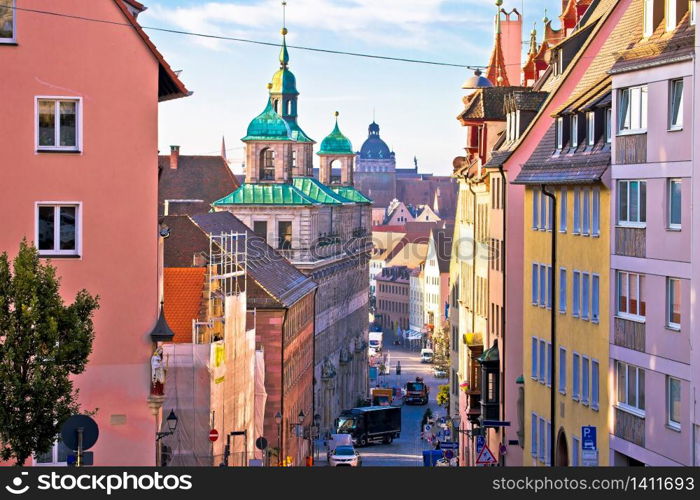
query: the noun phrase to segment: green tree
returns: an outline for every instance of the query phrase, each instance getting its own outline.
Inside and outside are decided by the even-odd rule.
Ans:
[[[94,338],[92,316],[98,307],[98,296],[92,297],[85,289],[78,292],[72,305],[65,306],[59,292],[60,279],[56,277],[56,270],[50,263],[42,264],[35,248],[23,240],[19,252],[12,262],[12,270],[7,253],[0,254],[0,383],[2,387],[0,394],[0,456],[4,460],[14,459],[17,465],[22,465],[34,453],[45,453],[51,448],[59,433],[61,424],[72,414],[78,413],[79,407],[71,376],[84,371]]]
[[[432,337],[434,356],[434,360],[433,362],[436,367],[446,372],[448,371],[450,364],[450,326],[448,322],[442,329],[436,329]]]
[[[447,409],[449,408],[450,400],[450,389],[449,384],[445,384],[447,385],[442,385],[438,386],[438,393],[436,397],[437,404]]]

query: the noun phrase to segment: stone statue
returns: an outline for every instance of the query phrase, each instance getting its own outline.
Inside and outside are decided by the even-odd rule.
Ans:
[[[164,391],[165,371],[163,361],[163,356],[162,347],[158,347],[153,354],[151,358],[151,395],[163,395]]]

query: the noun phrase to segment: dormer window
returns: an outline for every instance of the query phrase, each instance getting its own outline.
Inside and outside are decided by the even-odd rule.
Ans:
[[[677,12],[676,10],[677,0],[665,0],[665,11],[666,27],[666,31],[673,31],[676,26],[676,18]]]
[[[571,118],[571,148],[576,148],[578,145],[578,115],[574,114]]]
[[[557,117],[556,124],[556,146],[557,150],[561,150],[563,148],[564,138],[564,133],[563,128],[564,122],[563,117]]]
[[[15,0],[0,0],[0,44],[5,43],[15,43],[15,10],[14,8]]]
[[[587,113],[587,143],[590,147],[595,143],[595,112],[592,111]]]
[[[654,0],[644,0],[644,15],[643,36],[648,37],[652,35],[654,30]]]

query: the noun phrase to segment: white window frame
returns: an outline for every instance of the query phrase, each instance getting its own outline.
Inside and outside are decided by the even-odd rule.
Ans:
[[[617,225],[623,227],[628,227],[645,228],[647,223],[646,220],[646,207],[647,203],[646,180],[631,179],[617,180],[617,192],[616,213]],[[632,196],[630,187],[632,183],[638,183],[637,196],[637,207],[638,211],[636,220],[632,220],[631,207]],[[623,221],[622,217],[620,205],[621,203],[620,186],[626,184],[627,208],[627,212]],[[642,199],[644,199],[644,207],[642,207]],[[642,191],[644,191],[644,195],[642,197]]]
[[[630,290],[630,282],[633,277],[637,280],[636,287],[636,292],[637,310],[641,312],[641,308],[643,293],[642,287],[645,275],[622,270],[618,270],[616,273],[615,295],[616,303],[616,315],[621,318],[628,319],[639,322],[645,322],[645,316],[637,313],[629,313],[631,303]],[[626,311],[620,311],[620,286],[622,278],[626,281]],[[623,275],[627,276],[623,278]]]
[[[539,290],[538,286],[539,282],[539,265],[536,263],[532,263],[532,304],[536,306],[539,304]]]
[[[537,458],[538,454],[538,417],[536,413],[532,412],[531,415],[531,453],[532,457]]]
[[[567,231],[567,188],[563,186],[560,190],[560,201],[559,199],[560,207],[559,230],[560,233],[566,233]]]
[[[582,189],[582,227],[581,234],[584,236],[590,236],[591,232],[591,189],[587,187]]]
[[[571,127],[570,132],[570,143],[572,149],[578,147],[578,115],[574,113],[571,117],[570,126]]]
[[[35,201],[34,220],[34,236],[35,246],[40,256],[45,257],[82,257],[83,217],[83,203],[78,201]],[[56,249],[56,245],[60,245],[60,214],[56,220],[57,214],[57,210],[61,207],[76,207],[76,225],[75,232],[76,248],[73,250],[66,250]],[[54,250],[40,250],[38,246],[39,244],[39,208],[49,206],[54,207]],[[59,223],[55,223],[58,219]]]
[[[667,32],[673,31],[676,27],[677,23],[677,17],[676,0],[665,0],[665,28]]]
[[[546,362],[546,341],[542,339],[539,339],[539,362],[538,371],[539,369],[538,377],[538,381],[542,384],[544,384],[546,380],[546,369],[547,371]]]
[[[572,234],[577,235],[581,235],[581,192],[580,188],[576,187],[574,189],[574,196],[573,219],[573,229]]]
[[[531,358],[531,378],[534,380],[538,380],[538,353],[539,339],[534,336],[531,339],[531,351],[532,349]]]
[[[653,34],[654,30],[654,12],[654,0],[644,0],[643,19],[643,35],[646,39]]]
[[[618,131],[618,135],[637,134],[646,133],[647,128],[648,88],[645,84],[621,89],[618,90],[618,120],[617,125]],[[627,92],[628,106],[624,118],[622,114],[623,109],[621,105],[622,97]],[[628,125],[625,124],[629,121]]]
[[[581,357],[581,383],[580,402],[585,406],[589,406],[590,394],[590,357],[583,355]]]
[[[616,404],[618,408],[641,417],[645,417],[645,408],[640,407],[640,394],[645,391],[646,379],[644,375],[644,382],[640,392],[640,373],[646,374],[643,368],[624,362],[617,360],[615,362],[615,384]],[[635,391],[636,405],[630,405],[626,400],[629,393],[629,374],[630,370],[635,370],[636,374],[635,379]],[[620,401],[619,371],[622,367],[625,371],[625,388],[624,386],[625,401]],[[644,407],[647,402],[645,400]]]
[[[553,373],[552,369],[553,365],[553,355],[554,357],[552,342],[547,342],[547,381],[546,383],[547,387],[551,387],[553,379]]]
[[[678,292],[680,296],[678,297],[679,307],[682,307],[682,302],[681,298],[682,294],[682,282],[680,278],[668,277],[666,279],[666,321],[665,321],[667,328],[678,331],[681,329],[681,324],[673,321],[673,286],[676,281],[679,288]],[[682,319],[682,309],[680,313]]]
[[[600,216],[601,212],[600,199],[600,188],[595,186],[592,190],[592,203],[591,201],[592,209],[591,232],[591,236],[596,237],[600,237]]]
[[[591,409],[595,410],[599,410],[600,396],[600,364],[598,360],[592,358],[591,360],[590,399],[590,405]]]
[[[668,90],[669,94],[668,111],[668,130],[671,131],[683,130],[683,114],[684,82],[683,78],[670,80]],[[680,94],[678,108],[678,112],[676,116],[674,116],[674,104],[678,90],[678,84],[680,87]]]
[[[681,427],[680,415],[678,416],[679,420],[677,421],[672,419],[671,385],[672,381],[676,381],[678,383],[679,387],[678,391],[679,395],[679,407],[681,403],[680,397],[682,398],[681,392],[682,388],[682,382],[680,379],[666,375],[666,406],[667,426],[675,430],[680,431]]]
[[[564,139],[563,124],[563,117],[559,116],[556,120],[556,149],[560,152],[563,148]]]
[[[591,276],[591,312],[590,319],[592,323],[598,324],[600,320],[600,275],[593,273]]]
[[[581,303],[580,318],[586,321],[590,320],[589,319],[590,311],[590,283],[591,281],[589,272],[581,272]]]
[[[12,0],[10,7],[12,10],[12,38],[0,38],[0,45],[7,44],[11,45],[16,44],[17,38],[17,17],[15,8],[16,6],[16,0]]]
[[[567,272],[566,268],[560,266],[559,281],[559,313],[566,313],[567,307]]]
[[[695,0],[689,0],[689,10],[690,14],[689,15],[689,19],[690,25],[695,25],[696,21]]]
[[[572,355],[572,399],[575,401],[579,401],[580,395],[580,375],[581,359],[580,354],[574,351]]]
[[[567,368],[566,363],[567,351],[565,347],[560,346],[559,351],[559,385],[558,389],[561,394],[566,395],[566,382]]]
[[[55,441],[50,450],[52,457],[51,462],[38,462],[36,453],[33,455],[32,466],[39,467],[46,467],[67,466],[67,461],[58,461],[58,451],[60,443],[60,437],[59,440]]]
[[[540,219],[539,212],[539,203],[540,191],[537,189],[533,189],[532,194],[532,230],[538,230],[539,226],[539,220]]]
[[[593,146],[595,142],[595,111],[588,111],[586,117],[587,115],[587,146]]]
[[[574,268],[572,279],[572,316],[578,318],[581,314],[581,272],[575,269]]]
[[[675,230],[681,230],[682,226],[682,188],[683,184],[682,179],[678,178],[672,178],[668,180],[667,192],[668,194],[668,229]],[[672,222],[672,217],[673,195],[674,189],[673,191],[674,184],[680,184],[680,204],[679,202],[680,209],[680,213],[681,221],[676,223],[677,222]]]
[[[76,96],[35,96],[34,101],[34,123],[35,145],[35,151],[39,153],[48,152],[83,152],[83,98]],[[66,101],[76,102],[76,146],[60,146],[60,115],[59,108],[61,102],[68,102]],[[39,144],[39,101],[54,101],[55,132],[55,146],[45,146]]]
[[[606,119],[605,118],[606,134],[606,143],[610,144],[612,141],[612,132],[613,128],[612,123],[612,109],[613,108],[609,107],[605,109],[605,113]]]

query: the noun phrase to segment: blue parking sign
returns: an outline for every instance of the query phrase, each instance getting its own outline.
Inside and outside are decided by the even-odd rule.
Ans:
[[[485,444],[485,437],[480,435],[478,435],[476,441],[476,451],[477,455],[480,454]]]
[[[597,432],[595,426],[583,426],[581,432],[581,446],[583,450],[597,450]]]

